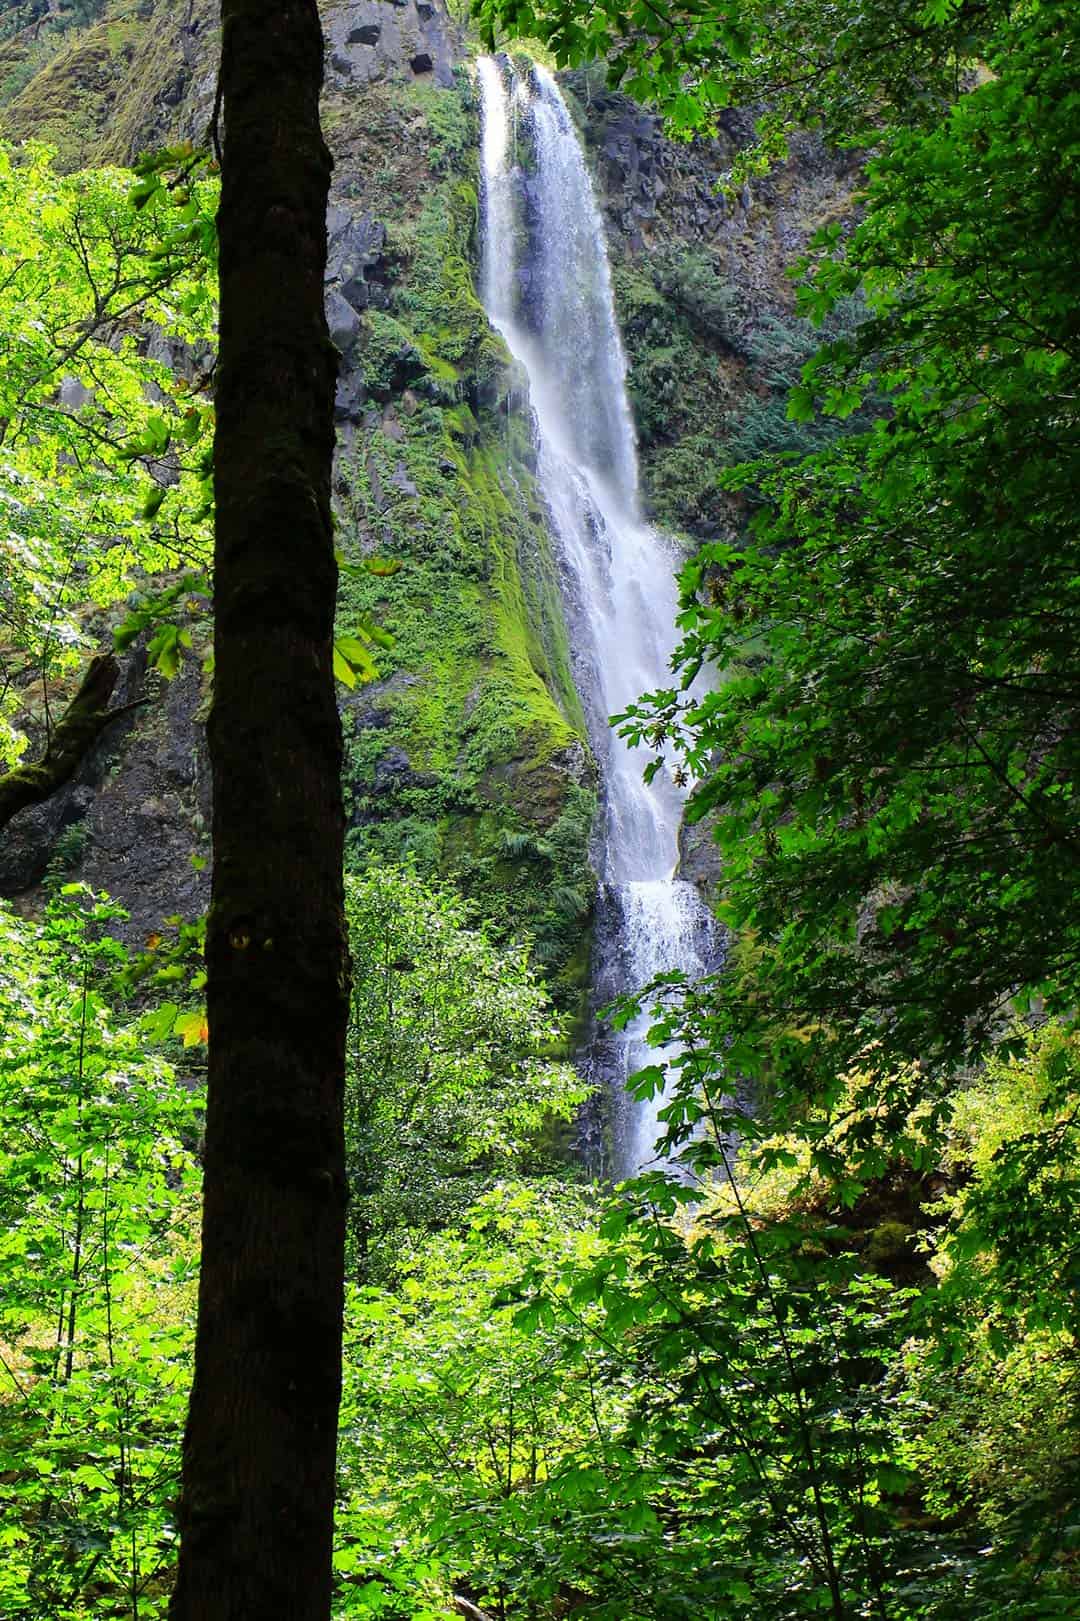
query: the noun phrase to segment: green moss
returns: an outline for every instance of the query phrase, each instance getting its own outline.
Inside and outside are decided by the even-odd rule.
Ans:
[[[402,565],[392,577],[346,570],[339,609],[343,628],[359,614],[373,614],[396,640],[380,661],[380,683],[352,703],[346,746],[351,860],[408,856],[456,881],[498,932],[530,937],[563,1002],[577,1004],[587,983],[588,923],[595,884],[587,859],[595,805],[582,711],[572,678],[567,636],[541,501],[527,466],[527,431],[505,412],[511,360],[488,323],[474,287],[477,215],[475,117],[467,93],[427,87],[402,91],[403,108],[374,103],[384,128],[401,118],[410,140],[393,143],[371,188],[384,205],[393,279],[387,308],[366,312],[362,366],[374,407],[343,472],[339,532],[346,558],[377,551]],[[418,173],[417,150],[425,152],[426,174]]]
[[[469,90],[449,92],[431,85],[412,84],[402,90],[402,99],[424,117],[428,136],[428,160],[433,173],[439,177],[467,175],[476,165],[476,127]]]
[[[474,815],[447,818],[441,831],[440,870],[453,878],[497,931],[530,941],[534,958],[543,968],[557,1003],[579,1021],[585,1017],[590,979],[591,921],[595,882],[587,854],[596,808],[596,795],[588,786],[565,782],[558,817],[543,834],[527,827],[510,806],[488,807]]]
[[[8,105],[3,116],[3,133],[14,140],[37,138],[56,146],[60,167],[75,168],[89,162],[102,135],[128,71],[144,26],[137,18],[124,21],[105,20],[77,35],[38,70]]]
[[[628,388],[639,434],[643,477],[653,516],[666,528],[695,532],[715,526],[726,505],[716,489],[728,412],[740,389],[745,363],[740,353],[734,296],[705,250],[674,245],[643,260],[629,259],[614,267],[613,285],[628,362]]]
[[[160,143],[175,133],[173,105],[178,103],[187,78],[186,64],[192,35],[197,31],[200,41],[212,40],[220,22],[218,0],[192,0],[182,8],[173,0],[152,0],[153,10],[143,29],[106,135],[94,154],[94,162],[126,164],[142,151]],[[201,45],[207,67],[211,72],[217,55],[216,44]]]
[[[19,41],[14,41],[0,47],[0,107],[5,107],[14,100],[40,69],[50,53],[41,53]]]
[[[364,545],[375,543],[402,565],[389,580],[356,573],[343,590],[342,613],[374,613],[396,639],[381,665],[387,673],[423,673],[426,680],[404,687],[392,699],[397,728],[417,769],[455,769],[471,783],[490,771],[513,764],[529,772],[581,739],[585,726],[570,674],[568,649],[546,537],[529,510],[498,446],[479,433],[470,447],[461,440],[461,407],[445,411],[426,403],[407,416],[389,416],[368,436],[349,473],[349,514],[342,527]]]
[[[373,542],[402,565],[390,579],[350,574],[342,593],[342,619],[370,612],[395,636],[394,646],[380,661],[385,676],[422,677],[397,686],[387,697],[394,735],[416,771],[451,773],[459,784],[480,788],[489,797],[514,800],[513,788],[580,740],[584,731],[543,535],[515,502],[516,491],[490,442],[465,448],[437,408],[428,404],[403,421],[394,417],[370,434],[349,475],[350,516],[341,526],[363,545]]]
[[[73,31],[95,22],[106,8],[105,0],[60,0],[50,6],[47,0],[8,0],[0,24],[0,106],[6,106],[69,42]],[[109,9],[115,11],[115,2]]]
[[[362,347],[362,368],[365,384],[369,394],[379,401],[389,400],[423,377],[426,369],[424,359],[413,335],[399,320],[379,309],[367,311],[365,319],[365,340]]]
[[[182,9],[169,0],[88,0],[62,14],[30,49],[13,42],[0,56],[0,103],[9,102],[3,117],[3,132],[12,139],[40,138],[57,147],[61,167],[74,168],[100,163],[126,164],[141,150],[165,140],[173,131],[174,110],[187,76],[185,31],[201,30],[200,37],[207,38],[218,22],[216,0],[194,0]],[[101,13],[103,17],[89,26],[78,26]]]
[[[746,504],[722,492],[717,481],[723,468],[778,452],[803,455],[819,450],[842,433],[865,429],[872,419],[874,408],[847,421],[819,418],[807,424],[792,423],[787,416],[788,395],[806,361],[824,339],[841,336],[862,318],[855,301],[843,301],[822,331],[796,315],[757,313],[751,321],[706,247],[676,242],[643,258],[629,257],[615,268],[613,280],[628,362],[628,385],[639,433],[643,477],[651,513],[663,527],[706,538],[741,517]]]
[[[901,1278],[910,1273],[918,1273],[923,1263],[916,1250],[914,1229],[899,1220],[883,1220],[869,1232],[864,1256],[871,1269],[887,1276]]]

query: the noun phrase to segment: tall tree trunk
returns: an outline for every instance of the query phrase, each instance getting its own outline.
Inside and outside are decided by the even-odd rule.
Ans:
[[[335,357],[324,316],[325,216],[331,162],[318,124],[323,45],[316,0],[222,0],[225,159],[220,215],[221,309],[216,448],[216,673],[209,734],[213,779],[214,882],[207,937],[209,1066],[203,1243],[195,1379],[184,1445],[179,1575],[170,1613],[174,1621],[326,1621],[330,1614],[334,1466],[340,1385],[345,1190],[342,1113],[348,970],[342,888],[341,743],[332,674],[332,632],[336,585],[330,507]]]

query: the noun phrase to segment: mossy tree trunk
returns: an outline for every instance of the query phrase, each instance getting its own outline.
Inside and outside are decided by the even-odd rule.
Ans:
[[[108,705],[119,676],[119,665],[112,655],[98,655],[91,660],[77,692],[51,735],[44,756],[35,763],[21,765],[0,776],[0,828],[4,827],[19,811],[48,799],[72,778],[106,727],[132,706],[110,711]]]
[[[226,138],[220,215],[221,311],[216,450],[216,674],[209,738],[213,777],[214,880],[208,930],[209,1092],[205,1160],[205,1204],[195,1379],[184,1444],[179,1574],[170,1612],[173,1621],[326,1621],[330,1614],[334,1473],[341,1351],[344,1223],[343,1077],[348,988],[342,885],[341,743],[332,674],[332,633],[336,586],[330,508],[335,360],[324,316],[325,214],[331,163],[318,123],[323,47],[316,0],[224,0],[222,78]]]

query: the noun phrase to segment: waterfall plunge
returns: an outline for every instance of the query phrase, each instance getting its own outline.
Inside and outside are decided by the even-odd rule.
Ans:
[[[656,974],[679,968],[693,978],[705,971],[711,948],[710,919],[693,886],[675,879],[683,795],[663,771],[647,786],[642,775],[646,760],[616,737],[607,721],[647,691],[668,684],[675,640],[677,554],[640,514],[636,448],[602,224],[576,132],[555,80],[538,64],[522,77],[506,62],[484,57],[478,65],[483,102],[483,298],[489,318],[527,374],[535,428],[538,476],[559,553],[576,674],[605,788],[597,983],[605,998],[638,988]],[[647,1018],[602,1042],[596,1065],[618,1085],[614,1103],[614,1173],[629,1175],[655,1158],[656,1105],[635,1107],[622,1090],[627,1074],[660,1056],[645,1044]],[[519,129],[531,156],[529,172],[516,162]]]

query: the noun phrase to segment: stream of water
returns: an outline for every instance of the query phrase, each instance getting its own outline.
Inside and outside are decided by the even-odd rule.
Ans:
[[[578,685],[603,783],[601,882],[593,982],[601,1000],[640,987],[657,973],[679,968],[693,978],[707,970],[713,953],[711,920],[694,886],[675,878],[684,795],[665,771],[646,786],[642,771],[650,756],[628,748],[608,725],[609,719],[647,691],[670,684],[670,661],[676,640],[678,553],[641,514],[636,446],[602,222],[576,129],[554,78],[537,64],[520,73],[507,59],[486,57],[478,63],[482,102],[483,240],[482,295],[489,318],[527,374],[537,456],[537,474],[558,552]],[[625,1078],[658,1055],[645,1044],[645,1017],[623,1032],[598,1035],[590,1062],[611,1088],[613,1141],[609,1173],[622,1177],[654,1162],[659,1102],[636,1106],[625,1096]]]

